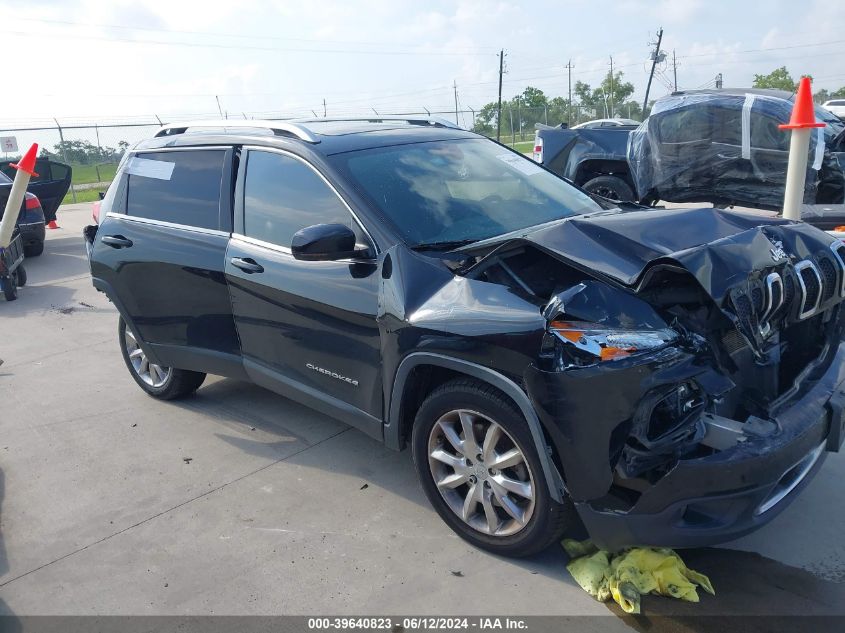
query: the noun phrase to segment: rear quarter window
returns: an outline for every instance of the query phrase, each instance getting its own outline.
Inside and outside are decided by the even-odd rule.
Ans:
[[[149,152],[138,153],[129,158],[123,170],[127,192],[125,213],[130,216],[208,229],[219,229],[220,196],[225,150],[189,150],[187,151]]]

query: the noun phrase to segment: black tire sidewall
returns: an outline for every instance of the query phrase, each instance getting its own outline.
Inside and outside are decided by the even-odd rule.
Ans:
[[[412,433],[412,447],[413,459],[420,482],[427,497],[442,519],[460,536],[476,546],[507,556],[522,556],[527,551],[535,551],[538,540],[545,540],[553,504],[546,479],[531,435],[523,416],[503,402],[501,398],[491,397],[487,391],[474,387],[470,382],[436,389],[419,409]],[[535,496],[535,508],[527,526],[514,535],[501,537],[490,536],[473,529],[454,513],[441,496],[430,471],[428,460],[428,439],[432,428],[441,415],[456,409],[470,409],[489,417],[505,429],[516,442],[526,459],[534,480]]]
[[[124,361],[135,382],[149,395],[161,400],[172,400],[184,397],[194,393],[202,384],[206,377],[206,373],[170,367],[170,376],[161,387],[154,387],[144,382],[134,369],[128,355],[125,342],[125,332],[128,327],[121,316],[118,327],[119,343]],[[138,335],[133,330],[136,340],[140,342]]]
[[[40,242],[32,243],[31,244],[24,246],[24,253],[25,257],[33,258],[42,255],[44,248],[44,241]]]
[[[175,370],[171,369],[170,375],[162,386],[157,388],[150,385],[144,382],[135,370],[129,357],[125,341],[125,332],[128,327],[122,317],[119,320],[118,332],[119,334],[119,342],[122,356],[128,370],[135,381],[145,392],[155,397],[163,397],[167,392],[174,380]],[[139,340],[137,333],[133,332],[137,342]]]
[[[14,271],[3,280],[3,291],[6,300],[10,302],[17,299],[17,287],[16,283],[17,279],[17,275]]]
[[[594,191],[595,188],[602,187],[614,190],[619,197],[619,201],[626,202],[634,201],[635,197],[633,190],[623,179],[617,176],[605,175],[596,177],[584,183],[583,189],[595,195],[601,195]]]

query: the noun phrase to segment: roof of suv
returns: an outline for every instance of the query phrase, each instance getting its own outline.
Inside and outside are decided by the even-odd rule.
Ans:
[[[669,96],[700,95],[727,96],[738,96],[743,97],[747,94],[791,100],[795,94],[787,91],[775,89],[749,88],[726,88],[720,89],[711,88],[707,89],[695,89],[671,92]]]
[[[368,119],[319,119],[274,121],[256,120],[224,120],[196,121],[169,124],[162,127],[153,139],[140,142],[135,149],[153,149],[168,146],[205,145],[214,144],[242,144],[290,147],[291,141],[302,143],[313,151],[326,155],[369,148],[430,141],[466,138],[483,138],[476,134],[456,127],[442,120],[421,118],[397,119],[379,117]]]

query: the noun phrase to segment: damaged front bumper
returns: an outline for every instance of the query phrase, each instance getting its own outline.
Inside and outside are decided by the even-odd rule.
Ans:
[[[608,494],[614,480],[614,428],[623,428],[635,395],[683,380],[710,381],[715,377],[692,357],[682,353],[612,372],[573,375],[569,372],[546,372],[532,367],[526,375],[526,385],[537,411],[560,455],[567,486],[591,538],[600,547],[611,550],[629,546],[700,547],[730,540],[751,532],[777,516],[818,471],[828,451],[839,451],[843,436],[845,393],[845,344],[840,344],[825,372],[805,392],[766,421],[748,425],[705,414],[702,418],[712,445],[725,444],[725,448],[702,457],[680,458],[660,477],[641,488],[628,506],[613,502]]]

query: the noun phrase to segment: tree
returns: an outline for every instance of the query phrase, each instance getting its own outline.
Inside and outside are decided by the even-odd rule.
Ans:
[[[528,85],[520,94],[502,102],[502,120],[501,131],[503,140],[508,140],[521,129],[524,134],[533,134],[536,124],[558,125],[569,120],[574,124],[606,116],[642,119],[641,106],[632,99],[634,88],[633,84],[624,81],[624,72],[618,71],[611,76],[609,71],[599,86],[594,89],[587,83],[577,80],[573,87],[573,103],[561,96],[550,98],[540,89]],[[482,107],[475,115],[473,131],[489,136],[494,136],[496,132],[497,102],[490,102]],[[613,107],[611,113],[611,96]]]
[[[497,110],[497,102],[491,102],[483,106],[477,113],[475,117],[475,122],[472,131],[491,137],[495,135],[496,129],[495,125]]]
[[[614,72],[612,80],[609,70],[599,87],[593,89],[590,85],[578,80],[574,87],[574,92],[578,99],[582,116],[579,117],[579,121],[594,118],[623,116],[627,117],[629,112],[631,117],[639,117],[641,110],[640,106],[629,99],[635,93],[633,84],[623,81],[624,73],[620,71]],[[611,103],[614,109],[611,113]]]
[[[797,87],[797,83],[792,77],[786,67],[783,66],[776,69],[767,75],[762,75],[756,74],[753,83],[753,88],[759,88],[776,89],[794,92]]]
[[[845,85],[837,90],[831,92],[823,88],[818,91],[814,94],[814,101],[819,104],[825,103],[827,101],[831,99],[841,98],[845,98]]]
[[[510,100],[509,106],[514,115],[514,133],[519,131],[533,133],[536,123],[545,123],[548,101],[542,90],[528,86],[521,94],[516,96]]]

